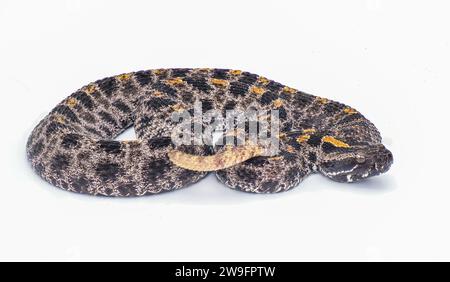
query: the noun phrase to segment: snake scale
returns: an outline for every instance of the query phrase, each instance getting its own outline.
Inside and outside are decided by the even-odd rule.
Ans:
[[[98,80],[79,89],[55,107],[34,129],[27,143],[27,155],[35,171],[45,180],[56,186],[69,191],[94,195],[117,196],[139,196],[173,190],[188,186],[200,180],[213,170],[221,182],[234,189],[253,193],[272,193],[285,191],[298,185],[306,176],[318,172],[338,182],[354,182],[386,172],[394,161],[391,152],[382,145],[380,133],[373,124],[355,109],[340,103],[305,93],[249,72],[223,69],[178,69],[149,70],[123,74]],[[244,110],[250,107],[263,111],[279,110],[279,150],[276,156],[263,156],[239,146],[233,148],[204,145],[176,146],[171,140],[171,133],[177,124],[170,118],[174,111],[186,110],[191,111],[195,102],[201,102],[202,110]],[[116,141],[115,137],[131,126],[135,129],[137,140]],[[215,168],[201,169],[207,162],[214,164],[221,163]],[[233,158],[232,165],[224,166],[223,162]]]

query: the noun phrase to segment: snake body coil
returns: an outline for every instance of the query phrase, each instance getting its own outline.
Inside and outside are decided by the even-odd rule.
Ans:
[[[191,111],[195,102],[201,102],[203,111],[245,110],[251,107],[261,111],[278,110],[280,122],[280,152],[275,156],[259,156],[256,151],[242,151],[248,155],[231,166],[222,166],[216,173],[219,180],[231,188],[254,193],[271,193],[284,191],[296,186],[307,175],[317,171],[334,180],[342,182],[354,182],[388,171],[393,159],[392,155],[381,143],[381,137],[375,126],[356,110],[343,104],[301,92],[266,78],[248,72],[220,69],[159,69],[124,74],[99,80],[83,87],[61,102],[34,129],[27,143],[27,154],[35,171],[47,181],[65,190],[96,195],[117,196],[139,196],[178,189],[198,181],[207,175],[209,169],[187,169],[177,163],[177,157],[182,153],[199,156],[214,155],[213,148],[207,145],[175,146],[171,140],[171,134],[177,124],[171,119],[172,113],[181,109]],[[134,126],[138,140],[128,141],[114,141],[114,138],[130,126]],[[224,151],[221,156],[233,157],[241,151]],[[215,166],[215,159],[211,156],[211,165]]]

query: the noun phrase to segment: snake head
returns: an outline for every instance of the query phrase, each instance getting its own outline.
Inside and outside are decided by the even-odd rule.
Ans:
[[[357,182],[372,176],[375,176],[388,171],[393,162],[393,155],[384,145],[380,144],[374,145],[365,145],[354,147],[338,152],[331,152],[323,156],[318,169],[326,176],[335,181],[342,182]]]

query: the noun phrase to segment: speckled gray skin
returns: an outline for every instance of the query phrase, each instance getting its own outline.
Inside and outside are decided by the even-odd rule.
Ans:
[[[340,103],[307,94],[259,76],[246,72],[218,69],[163,69],[136,72],[103,79],[81,88],[59,104],[33,131],[27,144],[27,154],[35,171],[43,178],[54,185],[73,192],[110,196],[139,196],[178,189],[196,182],[205,177],[207,173],[187,170],[173,165],[167,157],[167,152],[175,148],[170,139],[171,131],[177,124],[171,120],[172,112],[181,109],[191,110],[195,101],[201,101],[203,110],[216,109],[223,111],[231,109],[245,110],[251,105],[258,110],[279,109],[280,121],[280,155],[273,157],[257,157],[216,173],[219,180],[232,188],[248,192],[269,193],[284,191],[296,186],[306,176],[317,171],[336,181],[347,182],[358,181],[387,171],[392,163],[392,155],[381,143],[381,137],[374,125],[355,110]],[[138,140],[118,142],[112,140],[130,126],[134,126]],[[193,154],[202,155],[213,154],[212,148],[205,146],[186,146],[176,148]]]

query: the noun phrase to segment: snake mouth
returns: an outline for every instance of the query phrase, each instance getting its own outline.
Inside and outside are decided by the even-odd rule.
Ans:
[[[177,150],[173,150],[167,153],[171,162],[180,167],[185,169],[204,172],[209,171],[216,171],[231,167],[252,158],[263,155],[265,150],[261,146],[255,145],[246,145],[242,146],[227,146],[220,152],[214,155],[206,156],[199,156],[190,154]]]

